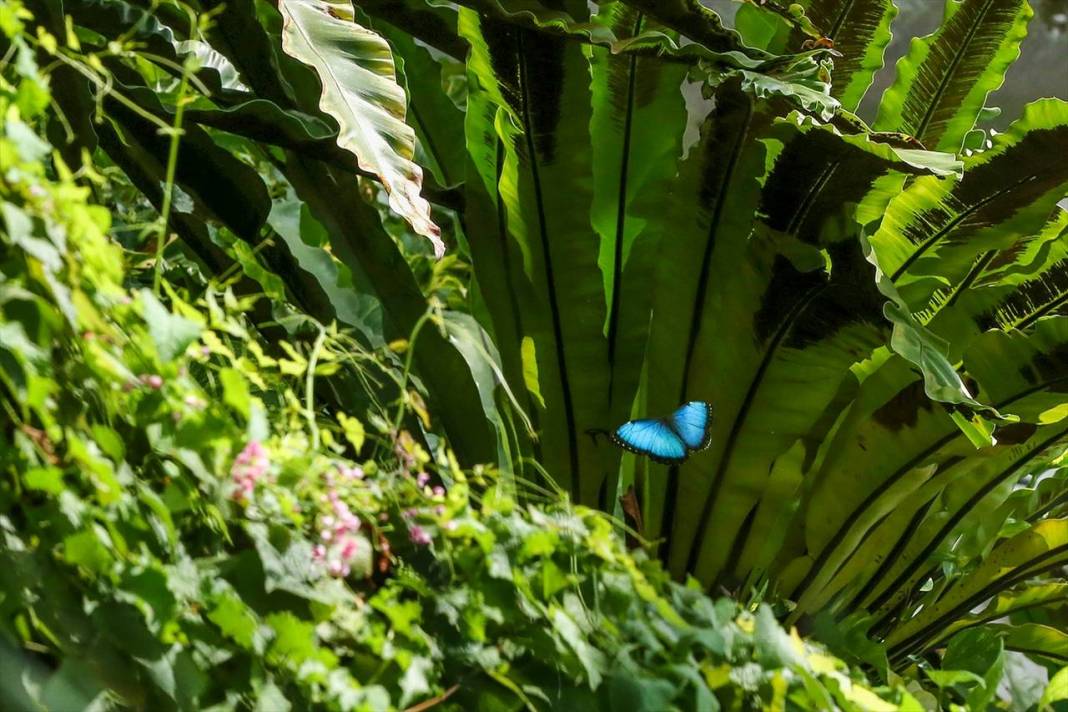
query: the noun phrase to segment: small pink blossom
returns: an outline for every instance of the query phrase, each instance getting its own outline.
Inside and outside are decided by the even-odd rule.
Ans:
[[[423,528],[418,525],[412,525],[409,529],[409,537],[412,542],[420,546],[425,546],[430,544],[432,540],[429,534]]]
[[[241,501],[247,500],[254,490],[256,483],[268,473],[270,462],[265,448],[257,441],[253,440],[248,443],[235,459],[231,471],[231,477],[235,487],[232,497],[236,500]]]
[[[457,529],[459,523],[455,520],[451,520],[445,523],[444,528],[449,531],[453,531]]]
[[[339,467],[339,472],[342,478],[346,480],[360,480],[364,478],[365,474],[362,468],[358,466],[351,467],[343,465]]]
[[[144,374],[140,379],[143,384],[155,390],[161,389],[164,383],[162,377],[156,374]]]
[[[336,523],[334,531],[339,534],[357,531],[360,527],[359,519],[351,515]]]
[[[341,546],[341,556],[343,560],[351,560],[356,553],[358,548],[358,540],[353,537],[348,537]]]
[[[435,497],[440,497],[444,496],[445,492],[444,487],[438,485],[433,487],[432,492]]]
[[[325,558],[326,552],[325,546],[321,544],[318,544],[313,547],[312,554],[314,560],[320,561]]]
[[[424,471],[419,473],[418,474],[416,479],[418,487],[425,487],[428,483],[430,479],[430,475]]]

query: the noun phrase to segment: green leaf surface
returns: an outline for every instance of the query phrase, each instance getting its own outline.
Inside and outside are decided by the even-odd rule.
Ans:
[[[188,27],[188,18],[180,15],[176,18],[165,11],[154,12],[124,0],[69,0],[63,3],[63,9],[79,25],[93,31],[106,38],[124,37],[137,43],[139,49],[148,60],[158,63],[165,71],[180,73],[185,55],[194,54],[197,60],[192,68],[194,78],[215,95],[223,95],[237,86],[233,67],[225,57],[204,42],[190,41],[185,31]]]
[[[775,112],[789,112],[789,103],[754,104],[749,117],[744,114],[747,98],[732,99],[729,84],[718,90],[719,104],[726,113],[723,126],[739,127],[749,133],[730,162],[722,160],[722,150],[738,135],[706,136],[708,180],[696,199],[680,193],[693,207],[679,206],[674,212],[679,231],[660,259],[664,270],[653,314],[671,314],[653,322],[648,371],[658,376],[647,407],[650,413],[669,412],[681,402],[697,398],[713,403],[715,420],[710,448],[669,471],[665,519],[673,522],[672,538],[681,543],[670,553],[673,571],[689,570],[705,580],[730,572],[743,580],[752,572],[746,568],[759,556],[766,532],[751,530],[753,519],[794,497],[786,490],[776,502],[762,497],[772,472],[778,480],[801,476],[774,466],[777,458],[797,469],[809,458],[790,450],[824,421],[853,365],[888,340],[882,313],[884,298],[876,288],[873,269],[866,265],[846,207],[860,199],[878,176],[890,169],[945,172],[953,165],[943,155],[904,155],[866,135],[847,134],[795,114],[776,119]],[[766,176],[765,144],[753,140],[771,135],[783,144]],[[728,351],[719,346],[735,331],[748,335]],[[720,213],[706,195],[724,201]]]
[[[335,141],[337,132],[322,119],[293,109],[285,109],[270,101],[262,99],[253,99],[229,106],[217,108],[190,108],[185,111],[185,117],[192,122],[240,135],[269,144],[311,152],[327,157],[334,155]]]
[[[99,531],[89,530],[70,535],[63,542],[64,549],[63,554],[65,560],[72,565],[81,566],[93,573],[100,574],[104,573],[111,565],[113,558],[107,547],[100,539]]]
[[[720,52],[738,51],[746,55],[767,56],[763,53],[746,47],[737,33],[724,25],[719,15],[696,0],[623,0],[624,4],[628,5],[646,14],[661,24],[687,37],[713,51]]]
[[[988,558],[973,571],[952,584],[938,600],[933,602],[912,619],[895,629],[887,639],[893,654],[910,649],[920,643],[954,617],[968,611],[974,605],[1032,572],[1044,570],[1068,559],[1068,519],[1052,519],[1038,522],[1028,530],[1005,541],[996,547]],[[1033,641],[1050,647],[1050,655],[1058,654],[1058,640],[1044,640],[1044,631],[1033,631],[1040,640]],[[1020,649],[1007,639],[1006,644],[1010,649]],[[1060,638],[1068,643],[1068,637],[1061,634]],[[1063,650],[1060,655],[1068,656]]]
[[[1004,644],[997,632],[987,628],[972,628],[958,634],[951,639],[942,658],[942,669],[947,670],[970,671],[981,677],[982,683],[968,693],[966,703],[973,709],[984,709],[994,699],[1004,668]]]
[[[199,338],[203,328],[200,325],[186,318],[169,312],[149,290],[143,290],[140,295],[144,317],[157,350],[160,359],[164,362],[172,361],[183,353],[189,345]]]
[[[258,243],[260,230],[271,207],[267,189],[257,171],[217,144],[207,132],[195,125],[183,126],[183,135],[175,169],[175,184],[193,200],[191,205],[175,198],[170,218],[179,224],[186,219],[217,219],[242,239]],[[124,84],[123,92],[135,97],[140,112],[111,97],[105,100],[110,118],[116,127],[118,146],[103,128],[99,129],[102,144],[154,204],[161,204],[170,149],[170,138],[159,133],[159,125],[142,115],[146,111],[165,125],[173,123],[173,116],[136,73],[113,62],[110,67]],[[190,247],[203,247],[205,237]]]
[[[607,367],[611,370],[609,424],[628,420],[641,373],[649,330],[657,256],[662,241],[670,239],[673,223],[671,214],[663,209],[661,197],[674,184],[687,117],[682,89],[686,68],[653,57],[611,53],[606,49],[594,48],[592,66],[592,113],[590,131],[592,139],[594,192],[590,222],[600,237],[599,263],[603,276],[607,313],[605,332],[608,343]],[[655,26],[638,10],[618,4],[604,7],[596,21],[609,23],[617,37],[636,35]],[[615,481],[608,482],[607,492],[616,492]]]
[[[500,146],[499,153],[485,155],[483,184],[493,204],[495,231],[477,235],[469,231],[475,261],[500,259],[508,253],[505,281],[484,287],[483,295],[494,299],[495,328],[511,330],[510,342],[497,338],[508,373],[515,378],[523,354],[534,358],[521,366],[524,373],[537,374],[536,391],[546,404],[543,413],[536,408],[530,414],[539,427],[540,461],[553,478],[569,489],[578,501],[596,502],[604,474],[596,444],[585,432],[606,426],[609,375],[603,367],[608,349],[604,329],[606,309],[598,263],[599,241],[590,224],[592,161],[589,139],[590,65],[581,47],[557,38],[474,17],[467,9],[461,13],[461,31],[473,46],[468,68],[490,105],[477,115],[468,114],[468,135],[479,130]],[[470,124],[475,117],[495,123],[478,128]],[[516,324],[503,323],[514,316],[513,307],[522,311]]]
[[[267,221],[282,239],[299,266],[313,277],[322,288],[338,320],[357,329],[372,347],[384,345],[382,306],[366,283],[366,277],[356,280],[348,268],[328,251],[329,237],[322,225],[315,219],[307,206],[299,201],[274,201]]]
[[[1068,634],[1063,629],[1035,623],[1022,623],[1024,624],[992,626],[992,629],[1003,634],[1006,648],[1012,650],[1024,653],[1037,658],[1052,661],[1056,664],[1063,664],[1068,662]]]
[[[914,136],[929,148],[957,153],[982,111],[988,94],[1000,87],[1006,72],[1017,58],[1033,12],[1027,0],[947,0],[944,21],[933,35],[913,39],[908,54],[898,61],[895,82],[884,95],[875,124],[877,130],[902,132]]]
[[[400,705],[405,706],[432,691],[427,679],[427,674],[433,667],[433,663],[430,659],[423,657],[415,657],[408,664],[400,681],[400,688],[401,692]]]
[[[1027,329],[1044,317],[1064,313],[1068,295],[1068,212],[1056,207],[1052,217],[1039,231],[1019,238],[1009,246],[984,252],[977,257],[965,278],[951,287],[938,290],[931,299],[931,307],[917,315],[930,329],[949,341],[955,352],[963,349],[978,335],[992,328],[1010,329]]]
[[[1068,667],[1064,667],[1051,678],[1048,685],[1043,693],[1039,701],[1039,707],[1061,701],[1068,700]]]
[[[589,10],[586,4],[568,0],[561,2],[545,2],[541,0],[461,0],[458,4],[476,11],[482,16],[540,32],[608,45],[615,39],[611,32],[604,24],[588,22]]]
[[[294,539],[289,533],[277,534],[281,541],[274,541],[267,527],[263,523],[250,523],[245,524],[245,530],[253,541],[265,575],[265,587],[268,592],[276,590],[285,591],[306,599],[327,604],[336,604],[348,599],[348,593],[335,582],[324,582],[314,569],[311,547],[306,541]]]

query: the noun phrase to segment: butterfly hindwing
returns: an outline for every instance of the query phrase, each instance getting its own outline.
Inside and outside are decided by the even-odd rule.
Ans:
[[[698,450],[706,448],[710,442],[712,417],[710,404],[703,401],[691,401],[678,408],[672,415],[670,420],[672,428],[689,450]]]
[[[669,423],[662,419],[642,419],[630,421],[618,427],[612,435],[613,441],[618,445],[632,452],[648,456],[655,461],[666,464],[678,464],[687,458],[687,446]]]

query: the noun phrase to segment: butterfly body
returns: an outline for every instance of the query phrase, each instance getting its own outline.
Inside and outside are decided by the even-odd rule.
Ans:
[[[644,455],[657,462],[664,464],[678,464],[686,460],[691,452],[703,449],[710,443],[712,416],[711,405],[703,401],[692,401],[680,406],[670,417],[632,420],[620,426],[610,435],[613,442],[628,451]]]

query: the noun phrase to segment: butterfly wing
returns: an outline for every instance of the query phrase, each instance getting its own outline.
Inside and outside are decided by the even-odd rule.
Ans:
[[[712,409],[709,403],[702,401],[691,401],[678,408],[672,415],[670,421],[672,429],[676,432],[679,438],[689,450],[701,450],[708,446],[711,438]]]
[[[665,464],[678,464],[687,458],[687,447],[667,421],[659,419],[642,419],[627,422],[620,426],[611,435],[613,442],[631,452],[646,455],[655,461]]]

